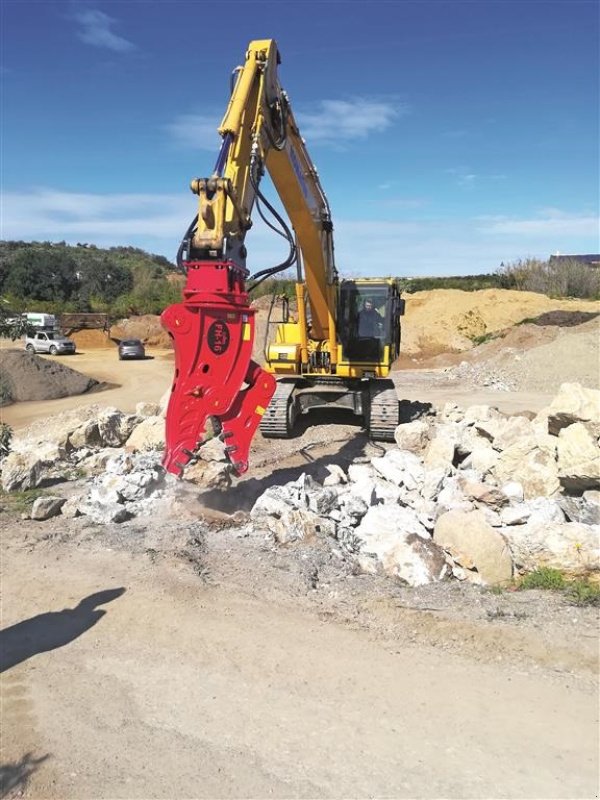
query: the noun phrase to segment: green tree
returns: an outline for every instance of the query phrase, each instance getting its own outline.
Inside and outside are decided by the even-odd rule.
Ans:
[[[4,282],[4,291],[8,294],[26,299],[47,301],[62,301],[70,299],[77,287],[76,268],[76,263],[72,257],[65,253],[57,250],[37,247],[26,247],[15,254],[11,261],[10,268]]]

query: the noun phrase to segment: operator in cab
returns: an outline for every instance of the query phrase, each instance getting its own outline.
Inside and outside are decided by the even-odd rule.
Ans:
[[[377,337],[381,334],[383,327],[383,318],[375,308],[373,302],[370,298],[365,298],[362,309],[359,311],[358,320],[358,334],[359,338],[368,338]]]

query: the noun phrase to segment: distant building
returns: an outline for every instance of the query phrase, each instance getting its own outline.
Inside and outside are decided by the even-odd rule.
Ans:
[[[558,254],[550,256],[550,263],[558,263],[571,261],[575,261],[586,264],[594,268],[600,268],[600,254],[570,255],[564,255],[556,253]]]

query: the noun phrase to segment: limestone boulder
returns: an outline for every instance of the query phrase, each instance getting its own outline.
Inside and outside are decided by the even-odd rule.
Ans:
[[[429,426],[422,420],[414,420],[414,421],[402,424],[397,427],[394,436],[396,443],[400,450],[404,450],[416,453],[419,453],[427,446]]]
[[[94,418],[84,421],[68,435],[68,443],[70,447],[76,450],[84,448],[93,448],[102,446],[102,441],[97,422]]]
[[[329,474],[326,477],[323,482],[323,486],[339,486],[348,482],[348,478],[345,472],[339,465],[332,463],[333,464],[326,465],[325,468]]]
[[[61,513],[63,517],[70,518],[75,518],[81,515],[79,508],[80,503],[84,502],[84,498],[80,496],[72,496],[65,501],[61,508]]]
[[[548,497],[558,493],[560,486],[557,461],[552,454],[538,448],[534,439],[529,438],[513,444],[501,453],[499,458],[491,473],[499,484],[514,481],[518,482],[522,485],[525,498],[529,499],[544,496]]]
[[[561,429],[578,422],[584,422],[600,424],[600,390],[586,388],[577,383],[563,383],[560,387],[558,394],[554,397],[549,407],[542,410],[535,419],[546,422],[549,434],[557,435]]]
[[[470,480],[459,479],[459,485],[463,493],[469,500],[478,504],[483,504],[497,510],[509,502],[508,497],[503,493],[501,489],[493,485]]]
[[[425,470],[421,460],[416,454],[406,451],[391,449],[384,456],[371,459],[371,463],[377,472],[388,481],[398,486],[404,486],[409,490],[420,489],[425,477]]]
[[[510,580],[512,576],[512,563],[511,554],[505,539],[500,532],[489,525],[481,511],[462,512],[457,510],[448,512],[439,517],[436,523],[433,536],[434,542],[447,551],[458,564],[467,570],[476,570],[482,583],[492,585],[501,584]]]
[[[600,452],[596,441],[584,424],[579,422],[563,428],[559,431],[558,442],[558,474],[560,482],[567,491],[573,493],[581,493],[586,490],[600,488]]]
[[[135,412],[138,417],[145,418],[149,417],[160,416],[160,403],[146,402],[143,401],[136,404],[136,410]]]
[[[100,437],[101,445],[109,447],[118,447],[125,443],[140,420],[135,414],[125,414],[118,409],[109,407],[102,410],[97,419],[98,432]]]
[[[65,498],[53,496],[37,497],[32,506],[30,517],[33,520],[44,521],[60,514],[62,506],[66,503]]]
[[[56,461],[47,461],[39,457],[34,451],[29,452],[10,452],[2,462],[2,472],[1,476],[2,488],[8,492],[20,490],[21,491],[38,487],[48,480],[54,477]]]
[[[93,521],[99,524],[120,523],[127,521],[131,517],[131,513],[123,504],[116,502],[96,502],[84,500],[77,506],[81,514],[87,516]]]
[[[354,532],[355,539],[359,541],[356,559],[362,571],[375,572],[381,571],[388,575],[399,578],[413,587],[442,580],[449,575],[449,568],[442,550],[435,545],[425,528],[420,523],[415,513],[409,509],[400,507],[395,509],[393,516],[385,506],[372,506]]]
[[[147,415],[142,419],[141,423],[136,426],[127,440],[126,444],[127,448],[134,451],[157,450],[163,450],[165,445],[165,421],[160,415]]]
[[[574,522],[528,522],[522,525],[516,525],[502,528],[502,532],[509,546],[516,566],[528,570],[534,570],[541,567],[548,567],[576,574],[600,569],[600,546],[599,542],[600,530],[597,525],[590,525]]]
[[[434,437],[430,442],[424,457],[424,464],[427,469],[435,469],[439,468],[446,469],[451,469],[455,457],[455,453],[458,445],[458,433],[452,428],[448,426],[444,426],[438,429]]]
[[[567,521],[574,522],[578,522],[591,525],[600,525],[600,501],[591,499],[595,495],[600,495],[598,490],[586,492],[582,497],[561,496],[558,501],[560,506],[566,517]]]

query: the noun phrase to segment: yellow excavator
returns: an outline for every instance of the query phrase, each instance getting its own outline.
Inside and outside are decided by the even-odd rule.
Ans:
[[[247,469],[250,443],[258,425],[266,437],[291,437],[297,416],[316,408],[342,407],[362,417],[371,439],[391,441],[399,421],[399,403],[389,373],[400,347],[400,318],[405,308],[397,278],[340,279],[334,261],[333,227],[329,204],[296,123],[288,96],[278,81],[280,56],[275,40],[251,41],[244,65],[233,70],[230,101],[219,130],[223,142],[211,177],[192,179],[191,188],[198,197],[198,211],[182,241],[176,260],[187,276],[182,303],[166,308],[161,320],[175,342],[175,373],[167,415],[164,466],[179,475],[201,444],[208,417],[216,418],[234,471],[239,475]],[[255,311],[250,304],[250,292],[261,282],[294,265],[297,271],[296,290],[297,318],[293,321],[286,312],[267,351],[264,368],[251,360]],[[245,240],[254,211],[288,242],[289,252],[283,263],[248,275]],[[291,228],[261,192],[261,180],[267,171],[291,223]]]

